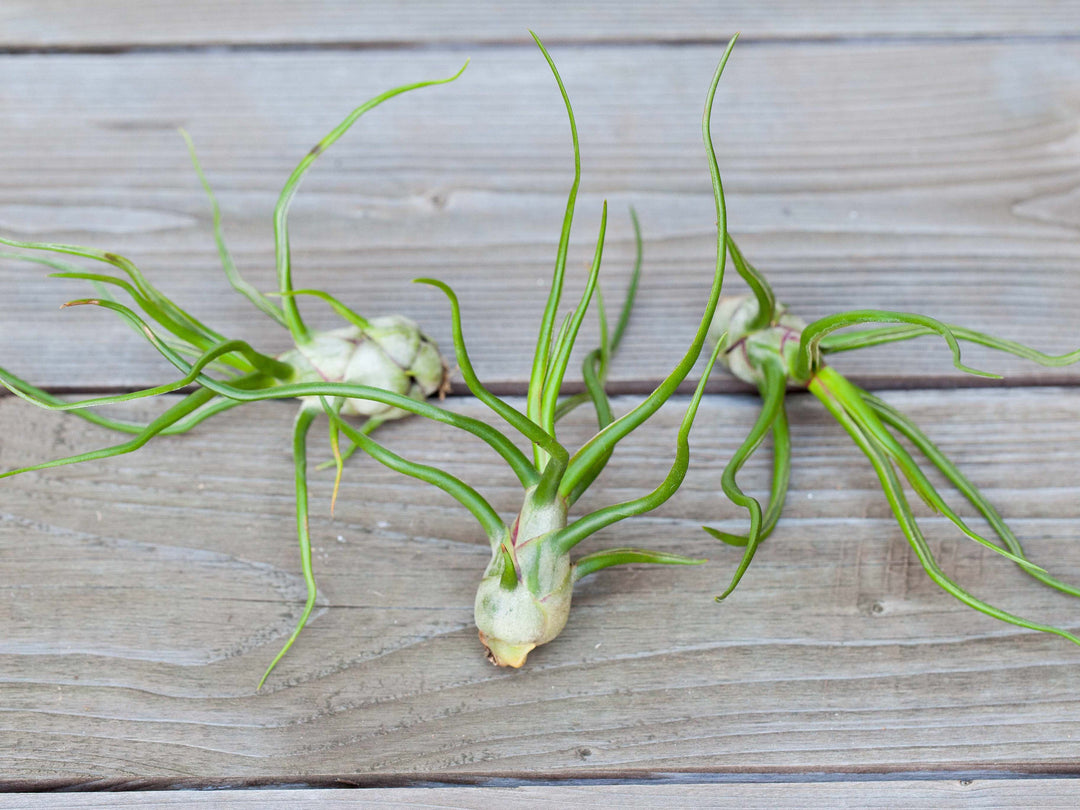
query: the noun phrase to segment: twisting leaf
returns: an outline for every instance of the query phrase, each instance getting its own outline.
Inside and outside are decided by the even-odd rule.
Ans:
[[[870,408],[862,401],[859,391],[834,369],[827,367],[818,372],[810,389],[816,393],[821,389],[827,390],[835,400],[841,403],[850,417],[875,444],[879,451],[898,465],[914,488],[929,506],[944,515],[966,535],[980,544],[1025,568],[1042,573],[1043,569],[984,538],[969,527],[947,504],[908,453],[887,431]]]
[[[818,343],[822,353],[834,353],[906,340],[936,334],[935,330],[920,325],[907,325],[863,330],[847,333],[828,334]],[[1014,341],[1000,338],[952,324],[946,324],[948,329],[956,339],[978,344],[1001,351],[1050,367],[1060,367],[1070,365],[1080,361],[1080,349],[1059,355],[1050,355]]]
[[[1017,626],[1058,635],[1080,646],[1080,638],[1063,629],[1048,625],[1036,623],[997,608],[977,598],[959,586],[945,574],[938,564],[915,521],[914,516],[908,504],[896,473],[887,457],[879,449],[872,438],[865,434],[855,420],[851,418],[843,404],[829,389],[812,382],[811,389],[856,442],[873,464],[891,508],[905,536],[917,555],[923,568],[935,583],[957,599],[984,614]]]
[[[747,496],[737,484],[736,477],[740,469],[761,444],[766,436],[773,428],[782,411],[786,384],[786,375],[778,359],[763,366],[764,380],[761,387],[764,404],[757,420],[747,437],[726,466],[722,474],[721,485],[726,496],[734,503],[748,510],[751,523],[744,555],[727,588],[716,600],[721,602],[734,590],[752,561],[761,539],[762,513],[760,505],[754,498]],[[714,538],[717,531],[704,527]],[[721,347],[724,342],[718,341],[716,346]]]
[[[214,237],[225,275],[230,285],[281,326],[287,326],[282,311],[253,286],[244,279],[236,267],[224,238],[221,210],[214,192],[201,166],[192,138],[185,129],[180,128],[179,132],[186,144],[194,169],[211,205]]]
[[[293,438],[293,452],[296,499],[296,519],[303,577],[307,591],[306,600],[296,627],[283,646],[267,667],[259,681],[256,690],[261,689],[267,678],[276,666],[293,645],[309,619],[317,600],[317,587],[313,570],[311,541],[310,537],[306,465],[306,444],[307,436],[317,412],[310,408],[301,408],[295,420]]]
[[[574,582],[601,570],[610,567],[629,564],[696,565],[706,563],[706,559],[697,559],[671,553],[634,548],[615,548],[589,554],[579,559],[575,564],[573,574]]]
[[[273,295],[284,297],[291,297],[305,295],[315,297],[326,302],[341,317],[349,323],[362,330],[367,329],[370,325],[368,321],[329,293],[320,290],[308,289],[302,289],[284,293],[274,293]]]
[[[508,528],[498,514],[478,492],[453,475],[431,466],[409,461],[388,450],[371,438],[347,423],[332,409],[328,407],[323,397],[324,407],[329,417],[344,433],[370,456],[393,470],[434,485],[451,495],[470,511],[482,526],[493,546],[497,547],[506,537]]]
[[[912,421],[887,403],[863,390],[862,398],[882,420],[898,430],[930,460],[979,512],[991,526],[1013,554],[1027,559],[1020,542],[997,511],[975,486],[937,447]],[[1080,589],[1058,580],[1040,569],[1034,569],[1029,566],[1021,566],[1021,570],[1038,580],[1062,592],[1080,598]]]
[[[689,466],[689,434],[694,422],[706,384],[716,361],[719,350],[719,343],[711,354],[705,370],[687,407],[677,435],[675,458],[669,472],[661,484],[647,495],[597,510],[579,519],[557,533],[554,540],[558,548],[565,553],[592,534],[609,525],[629,517],[653,510],[666,501],[675,493],[685,477]]]
[[[710,131],[712,107],[718,85],[736,40],[733,36],[727,47],[714,74],[707,97],[702,124],[702,134],[706,147],[717,216],[717,253],[713,283],[702,320],[687,352],[675,368],[644,402],[607,426],[586,443],[571,459],[559,489],[560,496],[565,498],[575,491],[579,483],[610,455],[615,445],[649,418],[672,396],[698,360],[710,327],[722,287],[727,253],[726,246],[727,224],[723,189]]]
[[[551,365],[545,383],[545,387],[541,400],[541,425],[547,433],[554,434],[556,404],[574,344],[597,284],[601,264],[607,224],[607,201],[603,205],[600,228],[591,269],[581,299],[568,321],[565,336],[559,343],[557,351],[553,356]]]
[[[918,325],[941,336],[947,343],[953,355],[954,366],[960,370],[976,376],[999,379],[1000,375],[975,369],[962,363],[959,345],[951,329],[945,324],[930,317],[909,313],[874,310],[856,310],[825,317],[808,325],[803,329],[796,368],[792,370],[793,378],[802,383],[807,383],[820,364],[820,341],[828,334],[838,329],[866,323],[898,323]]]
[[[364,113],[394,97],[413,90],[452,82],[460,76],[468,65],[468,61],[452,76],[441,79],[423,81],[401,86],[378,95],[356,108],[337,126],[314,146],[295,168],[283,187],[275,207],[273,220],[274,228],[276,265],[279,288],[278,292],[286,296],[283,303],[283,314],[287,325],[298,345],[306,342],[309,337],[308,331],[301,318],[294,297],[287,295],[293,292],[291,272],[291,255],[288,226],[288,214],[292,201],[305,174],[317,158],[345,134]]]
[[[529,31],[544,57],[556,81],[565,106],[571,132],[574,166],[574,177],[569,193],[557,250],[553,278],[542,318],[535,351],[527,396],[527,413],[529,418],[538,425],[543,425],[541,410],[544,390],[547,383],[545,375],[549,362],[553,329],[561,297],[571,228],[581,175],[580,148],[575,118],[566,88],[552,58],[535,32]],[[534,443],[534,454],[537,468],[543,470],[546,462],[545,451]]]

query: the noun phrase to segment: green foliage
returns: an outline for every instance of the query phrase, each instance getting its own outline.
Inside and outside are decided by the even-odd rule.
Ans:
[[[374,340],[375,325],[326,292],[293,288],[287,212],[300,182],[315,160],[366,112],[398,94],[460,77],[404,85],[377,96],[354,110],[301,160],[281,191],[273,217],[278,290],[270,296],[259,292],[240,275],[226,246],[220,209],[188,135],[184,133],[196,171],[211,203],[215,240],[228,282],[262,312],[288,329],[297,348],[275,358],[261,353],[243,341],[230,340],[204,325],[155,288],[130,259],[86,247],[0,239],[12,247],[51,254],[47,260],[19,254],[59,270],[61,275],[94,283],[100,297],[72,302],[111,310],[140,334],[181,373],[173,382],[121,395],[66,402],[0,369],[0,382],[20,396],[45,408],[71,411],[98,424],[135,434],[128,442],[7,472],[2,476],[132,452],[158,435],[182,432],[227,409],[247,402],[302,397],[293,432],[297,530],[307,597],[297,625],[263,675],[260,686],[297,639],[315,606],[317,597],[308,524],[307,439],[316,417],[327,415],[339,482],[344,459],[337,442],[342,434],[374,460],[404,474],[439,487],[468,509],[489,539],[493,556],[477,599],[480,630],[507,627],[515,638],[486,637],[494,660],[519,666],[531,648],[556,636],[565,622],[573,580],[604,568],[629,563],[692,564],[700,561],[656,551],[618,548],[586,555],[571,575],[570,550],[601,527],[659,506],[675,492],[687,472],[690,432],[709,373],[701,379],[677,433],[675,461],[661,484],[648,495],[595,511],[568,524],[567,510],[599,475],[620,440],[642,425],[673,395],[699,359],[719,296],[724,274],[727,236],[723,192],[709,129],[714,95],[735,40],[730,42],[710,84],[702,125],[717,210],[717,258],[711,291],[699,326],[682,360],[649,397],[625,415],[615,419],[604,388],[610,364],[626,329],[641,270],[642,238],[636,215],[631,211],[637,249],[635,268],[613,333],[609,329],[598,284],[607,224],[606,201],[586,290],[557,333],[553,328],[559,313],[581,165],[578,137],[569,95],[549,53],[533,35],[557,83],[569,119],[575,170],[556,254],[553,281],[541,321],[524,414],[488,390],[475,375],[466,348],[457,297],[445,283],[427,278],[417,281],[440,288],[450,303],[453,340],[459,368],[470,391],[532,445],[532,460],[503,433],[481,421],[449,412],[408,393],[388,390],[340,375],[328,377],[317,366],[322,345],[340,354],[342,342]],[[369,435],[385,416],[377,416],[358,428],[342,418],[350,402],[377,403],[463,430],[487,443],[514,471],[524,490],[522,511],[508,524],[475,488],[445,471],[401,457]],[[89,408],[148,397],[191,386],[195,389],[146,426],[98,417]],[[600,345],[587,355],[583,368],[585,397],[562,397],[563,381],[589,307],[595,299],[600,309]],[[557,438],[557,421],[574,407],[591,400],[600,431],[573,455]],[[320,298],[351,326],[344,331],[314,333],[306,327],[297,306],[301,295]],[[110,266],[117,273],[90,273],[51,257],[56,254],[72,255]],[[552,588],[560,589],[560,608],[553,614],[544,604]],[[482,615],[480,604],[508,607],[511,614]],[[104,293],[113,287],[130,296],[131,307]]]
[[[736,266],[750,285],[759,308],[741,340],[754,345],[755,351],[742,352],[761,388],[764,407],[749,436],[725,468],[720,484],[726,496],[749,512],[750,528],[744,536],[704,527],[711,536],[745,551],[729,586],[717,599],[724,599],[734,590],[749,566],[760,543],[772,532],[780,515],[789,483],[791,447],[783,399],[787,385],[804,386],[814,393],[869,458],[899,526],[930,578],[958,600],[988,615],[1022,627],[1053,633],[1080,644],[1080,638],[1062,629],[1030,621],[997,608],[965,591],[941,569],[919,528],[903,490],[901,476],[933,511],[947,518],[963,534],[1016,564],[1027,574],[1064,593],[1080,597],[1080,589],[1060,582],[1027,558],[1019,541],[990,503],[910,419],[880,399],[855,386],[824,361],[824,355],[932,335],[943,337],[952,352],[955,367],[986,378],[999,376],[969,368],[960,359],[960,341],[973,342],[1049,366],[1060,366],[1080,360],[1080,350],[1054,357],[1027,347],[913,313],[867,310],[839,313],[806,325],[799,331],[797,352],[789,356],[779,349],[785,342],[765,339],[770,330],[777,330],[787,307],[777,303],[765,278],[744,260],[733,239],[728,242]],[[773,436],[774,464],[769,506],[764,515],[756,500],[744,494],[735,481],[737,472],[771,430]],[[998,542],[980,535],[955,512],[890,428],[906,439],[958,489],[994,530]],[[897,324],[842,333],[837,330],[874,323]]]

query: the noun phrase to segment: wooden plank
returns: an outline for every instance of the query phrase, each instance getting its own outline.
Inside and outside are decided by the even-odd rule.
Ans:
[[[361,9],[346,0],[319,0],[300,4],[276,0],[235,0],[231,2],[148,0],[133,5],[122,0],[95,2],[92,12],[74,0],[7,0],[0,11],[0,45],[10,48],[134,47],[220,44],[225,45],[326,44],[367,45],[526,41],[529,27],[551,40],[597,42],[636,40],[675,42],[725,39],[738,28],[750,39],[822,39],[846,37],[1061,36],[1080,29],[1080,16],[1073,4],[1042,1],[1020,6],[997,0],[966,0],[944,4],[921,0],[899,6],[885,2],[839,2],[823,14],[820,7],[791,0],[732,3],[720,10],[705,0],[679,0],[661,5],[641,1],[581,3],[567,1],[448,4],[430,0],[365,4]]]
[[[811,319],[851,306],[913,309],[1058,351],[1074,348],[1080,296],[1075,208],[1080,157],[1074,142],[1080,93],[1078,44],[996,44],[746,47],[738,49],[721,89],[715,130],[730,198],[730,222],[748,254],[773,279],[779,295]],[[449,73],[461,63],[460,51],[401,52],[131,54],[120,56],[28,56],[0,58],[0,141],[7,156],[0,182],[0,231],[13,236],[89,243],[129,254],[168,292],[229,335],[247,337],[270,352],[287,348],[283,333],[227,288],[218,269],[205,204],[175,127],[191,130],[226,211],[227,234],[240,265],[262,289],[274,286],[270,215],[278,189],[297,159],[356,102],[397,83]],[[415,275],[437,275],[455,286],[463,297],[467,331],[482,378],[520,391],[528,369],[570,179],[570,151],[563,112],[544,63],[531,48],[485,48],[459,83],[392,101],[336,146],[304,183],[293,211],[293,245],[298,283],[328,289],[369,314],[397,310],[419,318],[449,347],[447,309],[439,293],[407,285]],[[669,370],[689,340],[711,272],[715,218],[697,118],[717,47],[563,48],[554,52],[576,103],[585,164],[567,295],[579,290],[604,197],[612,211],[606,259],[609,299],[620,292],[633,254],[627,206],[638,206],[648,243],[642,302],[612,380],[624,389],[642,390]],[[172,372],[108,313],[56,310],[61,301],[86,294],[84,286],[43,279],[39,269],[6,262],[0,269],[0,362],[46,386],[84,387],[156,384]],[[869,384],[961,383],[943,348],[929,343],[909,350],[844,359],[844,367]],[[971,358],[1027,382],[1076,381],[1078,371],[1047,372],[974,352]]]
[[[939,808],[945,804],[957,808],[1074,808],[1077,788],[1071,779],[983,779],[759,784],[753,783],[647,785],[643,784],[448,788],[380,788],[361,790],[340,789],[185,792],[139,792],[129,793],[0,795],[0,807],[22,810],[57,807],[85,810],[92,808],[164,807],[176,810],[210,807],[227,810],[256,807],[271,810],[309,810],[313,808],[373,807],[469,808],[478,810],[512,803],[515,808],[600,807],[652,808],[678,806],[701,808],[751,810],[775,808],[834,808],[845,805],[871,809],[901,806],[915,810]]]
[[[154,442],[135,455],[10,478],[0,486],[0,690],[0,784],[7,788],[273,782],[512,776],[603,776],[622,779],[675,771],[725,773],[953,771],[1073,772],[1080,751],[1075,673],[1080,651],[1059,638],[1021,630],[973,612],[934,586],[915,563],[866,462],[812,397],[792,397],[795,462],[786,516],[736,593],[722,606],[712,602],[739,557],[700,532],[703,521],[737,531],[746,519],[718,495],[721,468],[754,419],[759,404],[748,396],[708,397],[693,436],[694,464],[678,496],[651,516],[603,531],[588,546],[642,545],[712,558],[709,565],[688,569],[614,568],[580,584],[568,629],[515,673],[485,663],[472,626],[472,592],[489,553],[470,516],[439,493],[363,461],[349,466],[335,520],[328,517],[330,471],[313,475],[312,525],[322,607],[261,694],[254,682],[297,618],[303,591],[293,536],[288,402],[231,412],[189,436]],[[894,392],[887,398],[914,417],[1010,519],[1032,558],[1065,580],[1080,582],[1080,390]],[[944,568],[974,592],[1027,617],[1077,629],[1076,605],[924,513],[923,527]],[[519,499],[517,485],[488,452],[433,425],[414,420],[385,428],[382,439],[405,456],[441,465],[479,485],[498,511],[512,515]],[[111,438],[97,428],[8,399],[0,403],[0,469],[101,445]],[[581,509],[630,498],[657,483],[669,458],[681,402],[657,415],[657,425],[624,447]],[[767,458],[750,463],[740,481],[753,494],[766,490]],[[588,414],[574,414],[563,436],[573,446],[590,431]],[[456,401],[453,407],[478,414],[475,402]]]

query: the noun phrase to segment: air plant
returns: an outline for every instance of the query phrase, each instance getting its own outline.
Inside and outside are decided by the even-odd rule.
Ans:
[[[509,524],[469,485],[435,469],[403,460],[356,432],[348,433],[364,450],[390,467],[443,488],[471,511],[486,532],[493,553],[475,597],[474,618],[491,663],[519,668],[533,649],[556,638],[568,620],[574,582],[603,568],[630,563],[693,565],[704,561],[659,551],[633,548],[610,548],[571,560],[571,552],[582,541],[610,524],[654,509],[673,495],[686,475],[689,458],[689,434],[716,355],[714,351],[686,409],[677,434],[675,459],[663,481],[648,494],[570,520],[569,510],[604,469],[618,442],[648,420],[676,391],[701,356],[719,297],[726,263],[726,218],[722,186],[710,134],[711,109],[716,90],[735,40],[730,41],[716,69],[706,99],[702,125],[717,212],[717,256],[712,286],[700,324],[684,357],[647,398],[625,414],[615,419],[602,383],[615,341],[609,339],[601,302],[601,347],[586,358],[583,369],[587,397],[559,400],[571,352],[597,285],[606,230],[607,206],[604,202],[594,258],[581,300],[556,332],[555,326],[564,280],[568,246],[580,176],[580,153],[576,124],[568,93],[552,59],[534,34],[562,95],[570,126],[575,169],[557,250],[553,280],[541,322],[524,412],[492,394],[477,378],[466,351],[457,298],[447,285],[431,279],[419,279],[444,291],[451,305],[452,333],[458,365],[469,391],[532,444],[532,458],[506,451],[503,455],[524,488],[523,506]],[[572,455],[558,440],[555,428],[559,417],[586,398],[592,401],[600,430]],[[627,298],[615,337],[620,337],[633,296]]]
[[[720,350],[720,361],[738,378],[758,387],[764,404],[755,424],[722,473],[721,486],[728,499],[749,511],[750,529],[743,536],[704,527],[713,537],[745,550],[727,588],[716,600],[721,601],[733,592],[750,565],[761,542],[772,532],[781,514],[789,482],[791,446],[784,400],[787,387],[808,388],[825,406],[872,463],[890,507],[924,570],[934,582],[961,602],[985,614],[1020,627],[1056,634],[1080,645],[1080,638],[1066,630],[1027,620],[981,600],[958,585],[942,570],[919,527],[901,484],[900,475],[930,508],[950,520],[963,534],[1017,564],[1026,574],[1066,594],[1080,597],[1080,590],[1056,579],[1028,559],[1018,539],[984,495],[907,416],[883,400],[855,385],[823,361],[826,355],[931,335],[943,337],[952,352],[954,365],[962,371],[984,377],[1000,376],[968,367],[960,361],[960,340],[1006,352],[1048,366],[1062,366],[1080,361],[1080,350],[1062,355],[1048,355],[1021,344],[912,313],[875,310],[858,310],[835,314],[807,324],[777,301],[766,279],[745,258],[732,237],[726,239],[735,269],[749,284],[752,294],[721,299],[710,336]],[[998,536],[997,543],[975,532],[946,502],[898,437],[906,440],[968,500]],[[770,432],[773,438],[773,466],[769,502],[764,513],[758,501],[744,493],[736,481],[736,475]],[[873,324],[877,326],[844,333],[837,330]]]
[[[448,78],[409,84],[381,93],[354,110],[300,161],[283,187],[273,213],[279,305],[242,278],[225,244],[219,205],[200,164],[189,136],[182,131],[195,169],[211,203],[215,240],[228,282],[260,310],[291,333],[293,348],[274,357],[258,351],[246,342],[229,339],[202,323],[154,286],[129,258],[92,248],[0,238],[2,244],[47,254],[9,253],[1,256],[51,266],[56,277],[89,281],[97,288],[98,297],[69,301],[64,307],[91,305],[111,310],[131,325],[184,375],[171,382],[131,393],[67,402],[0,368],[0,382],[16,395],[46,409],[69,411],[93,423],[133,435],[129,442],[1,473],[0,477],[134,452],[156,436],[183,434],[207,419],[248,401],[298,396],[302,402],[294,425],[293,450],[296,473],[296,516],[307,598],[296,628],[267,670],[267,674],[295,641],[316,604],[317,590],[311,563],[306,471],[306,442],[311,425],[322,411],[332,414],[329,431],[338,471],[333,490],[336,499],[345,455],[339,451],[340,416],[364,417],[361,427],[348,429],[365,436],[387,421],[415,413],[479,431],[483,427],[423,401],[428,397],[447,392],[448,369],[435,343],[412,320],[398,315],[365,318],[322,290],[293,289],[288,214],[300,182],[315,160],[354,125],[365,112],[402,93],[455,80],[466,66]],[[173,392],[190,386],[195,388],[146,425],[98,415],[91,408]],[[322,299],[343,319],[344,327],[327,330],[311,330],[302,319],[296,299],[302,295]],[[77,256],[110,266],[112,273],[94,273],[56,258],[58,254]],[[110,296],[108,288],[118,288],[130,297],[141,314]]]
[[[333,447],[342,433],[368,455],[392,469],[441,488],[469,510],[484,530],[492,552],[475,599],[475,621],[491,662],[519,668],[532,649],[555,638],[567,622],[574,582],[603,568],[632,563],[693,565],[704,561],[653,550],[615,547],[570,560],[576,545],[604,527],[662,505],[677,489],[688,470],[689,434],[716,351],[687,406],[677,434],[675,456],[667,475],[651,493],[570,519],[570,509],[603,470],[619,441],[643,424],[671,398],[701,356],[720,294],[726,260],[726,222],[722,185],[709,131],[714,95],[735,40],[731,40],[718,65],[707,94],[702,126],[716,206],[718,231],[716,269],[702,319],[683,358],[647,398],[616,419],[604,388],[608,365],[625,327],[636,281],[632,283],[614,334],[609,334],[597,284],[608,218],[605,201],[594,257],[581,300],[556,329],[580,174],[580,152],[576,125],[568,93],[549,53],[533,35],[555,79],[569,119],[575,170],[557,247],[552,284],[540,324],[524,412],[491,393],[476,377],[466,349],[457,297],[447,285],[431,278],[416,281],[442,290],[449,302],[457,364],[469,390],[531,445],[531,458],[507,436],[489,424],[395,393],[350,380],[327,382],[311,380],[299,356],[310,338],[296,311],[295,296],[307,292],[291,289],[285,214],[300,172],[363,111],[398,93],[435,81],[400,88],[368,102],[307,156],[285,188],[275,216],[282,311],[240,281],[226,261],[231,281],[263,310],[285,323],[297,339],[297,350],[273,359],[240,342],[224,340],[169,302],[126,259],[86,248],[5,241],[8,245],[82,256],[110,264],[131,276],[132,285],[116,277],[74,273],[62,274],[124,287],[147,315],[187,344],[179,348],[162,339],[134,310],[104,298],[82,301],[111,309],[141,331],[158,351],[185,375],[172,384],[125,395],[66,403],[5,372],[2,380],[17,394],[47,408],[71,409],[135,399],[193,384],[198,388],[145,427],[107,420],[82,411],[75,411],[106,426],[136,433],[131,442],[9,472],[5,475],[130,452],[160,433],[182,432],[217,412],[244,402],[293,397],[305,398],[294,427],[298,528],[308,599],[296,630],[269,666],[263,681],[293,642],[310,614],[316,598],[307,525],[306,435],[320,411],[329,417]],[[507,523],[474,487],[442,470],[398,456],[370,436],[371,419],[358,429],[343,419],[357,403],[380,403],[463,430],[484,441],[506,462],[524,488],[521,510]],[[578,334],[594,295],[600,312],[600,346],[583,361],[585,393],[562,398],[563,382]],[[599,431],[572,455],[556,436],[556,421],[585,401],[595,408]],[[360,328],[349,311],[325,293],[315,293]],[[208,367],[225,363],[234,374],[223,378],[208,375]]]
[[[603,207],[594,257],[582,297],[557,330],[555,326],[564,282],[570,233],[580,178],[580,153],[577,129],[569,95],[552,59],[534,33],[535,40],[555,78],[569,118],[575,169],[563,220],[551,287],[541,320],[524,412],[491,393],[475,375],[465,343],[457,297],[447,285],[434,279],[417,279],[440,290],[448,297],[457,365],[470,392],[531,444],[531,459],[498,430],[480,435],[501,455],[523,486],[523,504],[513,520],[506,522],[472,486],[441,470],[401,458],[333,416],[342,431],[368,454],[391,468],[443,489],[471,512],[486,533],[492,553],[475,597],[474,618],[491,663],[519,668],[533,649],[556,638],[568,620],[574,582],[605,568],[632,563],[692,565],[705,561],[664,552],[637,548],[612,548],[570,559],[575,546],[602,528],[658,507],[676,492],[688,470],[689,434],[716,355],[715,351],[687,407],[677,433],[675,457],[666,476],[654,490],[640,497],[610,505],[571,520],[570,509],[603,470],[620,440],[646,422],[676,391],[702,353],[720,294],[726,260],[726,224],[723,192],[709,130],[714,95],[735,39],[725,49],[708,91],[702,125],[712,179],[718,222],[717,260],[711,289],[702,318],[685,356],[647,398],[624,415],[615,418],[604,387],[608,364],[622,333],[633,298],[633,282],[614,335],[609,335],[597,286],[607,224],[607,203]],[[601,326],[600,347],[589,354],[582,365],[586,394],[560,399],[571,353],[594,293],[598,299]],[[599,431],[573,454],[557,439],[556,422],[573,408],[588,400],[594,405]]]

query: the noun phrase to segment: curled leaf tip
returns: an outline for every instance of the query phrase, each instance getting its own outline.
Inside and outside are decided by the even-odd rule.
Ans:
[[[744,547],[748,545],[749,539],[746,535],[737,535],[719,530],[705,525],[700,527],[712,537],[731,546]]]

